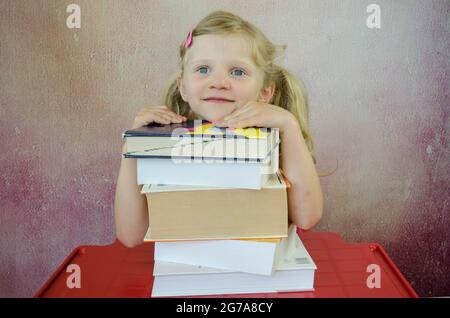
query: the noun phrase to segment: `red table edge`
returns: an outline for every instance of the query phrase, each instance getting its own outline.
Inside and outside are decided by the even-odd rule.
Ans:
[[[382,247],[380,244],[376,243],[368,243],[371,250],[373,250],[378,249],[385,262],[390,266],[391,270],[393,270],[403,286],[408,293],[410,294],[411,298],[419,298],[419,296],[406,279],[397,266],[392,260],[387,253]]]
[[[394,272],[409,295],[410,293],[411,298],[420,298],[420,297],[411,286],[404,276],[393,261],[391,259],[385,250],[377,243],[349,243],[342,241],[347,244],[358,244],[369,245],[372,251],[378,249],[385,262],[387,263]],[[76,248],[72,251],[58,267],[54,272],[47,280],[44,284],[36,293],[32,298],[42,298],[42,296],[53,283],[61,274],[67,267],[71,262],[71,261],[77,254],[82,253],[84,248],[88,247],[92,247],[92,245],[84,245]],[[117,238],[113,243],[104,246],[110,246],[118,243],[121,244]],[[298,234],[310,231],[300,230],[299,229]],[[333,232],[328,232],[336,234],[340,238],[341,238],[338,234]]]
[[[68,265],[71,264],[71,260],[77,255],[80,253],[83,253],[83,249],[87,247],[91,247],[92,245],[91,246],[87,245],[83,245],[74,249],[65,259],[48,279],[45,283],[38,291],[33,297],[34,298],[42,298],[42,296],[53,283],[62,273],[64,271],[65,271]],[[114,241],[114,243],[104,246],[110,246],[116,243]]]
[[[380,253],[384,260],[390,267],[394,272],[409,295],[410,294],[411,298],[421,298],[412,287],[398,268],[396,264],[392,261],[390,257],[384,249],[379,243],[349,243],[343,240],[341,236],[337,233],[333,232],[324,232],[332,234],[338,236],[340,241],[346,244],[350,244],[357,245],[359,244],[364,245],[369,245],[369,248],[373,251],[377,249]],[[308,233],[312,231],[297,228],[297,232],[300,237],[304,233]]]

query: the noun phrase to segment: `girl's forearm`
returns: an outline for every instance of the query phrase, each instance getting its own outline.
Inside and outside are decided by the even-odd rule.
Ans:
[[[132,247],[141,244],[148,229],[148,212],[146,199],[145,195],[141,194],[141,186],[137,185],[136,166],[136,159],[127,158],[129,159],[122,158],[117,183],[115,197],[114,207],[116,230],[116,236],[125,246]]]
[[[315,168],[314,163],[302,134],[298,123],[293,117],[280,132],[281,142],[281,150],[280,165],[291,185],[288,192],[289,219],[295,224],[302,229],[310,229],[319,222],[322,216],[323,208],[323,197],[320,182]]]

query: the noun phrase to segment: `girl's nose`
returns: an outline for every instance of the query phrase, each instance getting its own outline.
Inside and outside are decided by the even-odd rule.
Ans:
[[[229,89],[230,87],[230,83],[228,77],[225,75],[216,74],[215,76],[212,76],[210,86],[210,88],[221,89]]]

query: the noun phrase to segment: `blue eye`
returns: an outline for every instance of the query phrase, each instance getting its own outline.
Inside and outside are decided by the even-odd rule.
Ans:
[[[204,66],[203,66],[199,68],[198,69],[197,71],[201,74],[207,74],[208,70],[208,67]]]
[[[243,76],[244,74],[245,76],[245,71],[241,69],[234,69],[232,72],[233,75],[239,77]]]

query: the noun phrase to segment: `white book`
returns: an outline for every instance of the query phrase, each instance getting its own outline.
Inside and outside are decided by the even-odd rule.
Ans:
[[[276,265],[282,256],[286,254],[295,245],[296,227],[291,224],[288,237],[283,238],[246,240],[209,240],[189,241],[155,242],[154,260],[158,261],[180,263],[206,267],[210,267],[237,271],[262,275],[272,275]]]
[[[158,184],[144,184],[141,190],[141,194],[152,193],[170,192],[189,191],[199,191],[220,190],[235,189],[228,187],[212,187],[206,186],[184,185]],[[276,172],[265,177],[265,181],[262,186],[262,189],[279,189],[286,188],[286,182],[281,171],[280,170]]]
[[[206,160],[196,159],[191,162],[180,162],[170,159],[148,158],[137,158],[137,183],[141,185],[150,184],[184,185],[210,187],[231,188],[256,189],[261,189],[262,185],[266,182],[269,175],[276,173],[279,167],[279,142],[272,150],[263,162],[209,162]]]
[[[155,261],[154,268],[154,280],[152,293],[152,297],[161,297],[211,295],[261,293],[269,293],[293,291],[309,291],[314,290],[314,277],[316,266],[297,235],[294,241],[294,246],[286,251],[276,266],[276,270],[273,275],[269,276],[259,275],[229,270],[169,262]]]

